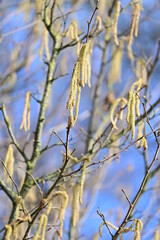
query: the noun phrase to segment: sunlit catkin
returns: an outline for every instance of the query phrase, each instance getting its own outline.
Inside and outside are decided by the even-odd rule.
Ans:
[[[60,208],[59,213],[60,228],[59,229],[57,239],[60,240],[62,237],[63,224],[65,217],[65,213],[68,203],[68,195],[66,191],[58,191],[54,193],[56,194],[54,195],[60,195],[64,198],[62,207]]]
[[[97,15],[94,23],[90,31],[90,35],[92,35],[94,33],[98,32],[101,28],[102,24],[102,20],[100,16]]]
[[[46,214],[42,214],[40,218],[40,219],[39,223],[38,228],[33,238],[33,240],[37,240],[42,239],[40,240],[45,240],[45,234],[47,222],[47,216]]]
[[[131,133],[132,137],[131,138],[133,139],[135,135],[135,111],[136,99],[136,95],[135,91],[131,90],[130,90],[128,94],[127,109],[127,116],[128,130],[131,126],[131,131],[132,135]]]
[[[14,168],[14,161],[13,148],[11,144],[10,144],[8,148],[7,153],[5,158],[4,163],[6,167],[6,169],[4,169],[3,176],[2,175],[2,180],[6,181],[6,183],[7,183],[11,184],[9,185],[12,186],[12,182],[10,178],[11,177],[13,176]],[[6,170],[7,168],[7,172]]]
[[[73,190],[73,194],[72,207],[72,225],[75,227],[76,226],[79,219],[79,192],[80,194],[79,187],[80,187],[79,184],[76,184]]]
[[[145,137],[143,136],[141,140],[140,148],[141,146],[141,148],[144,147],[144,149],[147,149],[148,147],[147,141]]]
[[[134,2],[133,1],[132,10],[132,17],[130,30],[129,41],[129,45],[131,46],[133,42],[133,36],[134,34],[136,38],[138,35],[138,27],[140,12],[140,5],[139,0]]]
[[[73,127],[76,121],[78,116],[79,106],[80,101],[81,87],[84,87],[86,83],[90,87],[91,85],[90,80],[91,72],[90,57],[91,51],[90,47],[90,43],[89,42],[85,44],[84,44],[81,49],[80,52],[79,57],[74,67],[72,77],[70,93],[66,108],[69,109],[70,113],[70,119],[69,117],[70,126]],[[75,110],[75,115],[74,113]]]
[[[50,57],[49,43],[49,36],[48,31],[45,27],[44,34],[44,44],[45,46],[46,58],[49,63]]]
[[[160,240],[160,237],[158,229],[155,231],[154,240]]]
[[[131,89],[128,94],[127,101],[127,115],[126,119],[128,124],[128,129],[130,126],[130,122],[131,108],[131,104],[133,92]]]
[[[127,102],[128,101],[124,98],[118,98],[113,104],[111,108],[110,119],[111,117],[111,122],[114,128],[118,130],[118,127],[116,125],[117,118],[114,118],[115,111],[118,106],[120,105],[120,114],[119,114],[121,121],[123,117],[122,112],[123,114],[123,108]]]
[[[124,42],[121,40],[120,39],[119,46],[119,47],[114,46],[116,45],[112,45],[112,53],[113,57],[109,67],[108,78],[108,86],[111,90],[113,85],[113,84],[120,81],[121,79],[121,72],[122,64],[123,54],[123,50]]]
[[[12,226],[10,225],[5,225],[6,231],[6,232],[4,240],[11,240],[12,234]]]
[[[138,139],[142,137],[143,135],[144,123],[145,125],[144,121],[143,121],[139,123],[138,126],[137,137],[136,148],[139,148],[139,143]]]
[[[141,239],[140,232],[142,230],[143,226],[143,224],[141,220],[139,219],[137,219],[135,229],[135,233],[134,240],[140,240]]]
[[[103,221],[99,227],[99,235],[102,239],[103,236],[102,235],[102,229],[104,225],[104,223]]]
[[[140,10],[140,5],[139,0],[134,2],[133,1],[132,12],[132,16],[131,25],[130,29],[129,40],[127,48],[128,52],[128,55],[131,61],[135,60],[134,59],[134,57],[132,51],[133,38],[134,38],[133,36],[137,37],[138,35],[138,26],[139,22]]]
[[[89,158],[85,160],[83,165],[81,177],[80,185],[80,189],[79,198],[80,204],[82,204],[82,199],[83,195],[84,185],[85,180],[86,170],[87,162],[88,162],[92,159]]]
[[[114,22],[113,29],[113,33],[114,41],[117,46],[119,46],[119,41],[117,36],[117,32],[118,20],[120,12],[121,6],[121,2],[119,1],[117,1],[115,7]]]
[[[72,40],[76,40],[77,44],[77,54],[79,57],[80,47],[80,42],[78,34],[78,26],[76,21],[72,21],[71,24],[70,24],[68,29],[66,35],[69,35]]]
[[[26,94],[25,103],[23,114],[22,121],[20,128],[20,129],[24,128],[25,132],[30,130],[30,118],[31,110],[30,103],[31,97],[31,93],[29,90]]]
[[[134,91],[132,95],[131,108],[131,116],[130,114],[131,127],[132,139],[134,139],[135,133],[135,110],[136,98],[136,94]]]

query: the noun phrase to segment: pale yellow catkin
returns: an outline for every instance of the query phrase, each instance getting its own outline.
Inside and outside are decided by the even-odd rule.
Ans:
[[[88,160],[85,160],[84,163],[82,170],[81,178],[80,185],[80,191],[79,198],[80,204],[82,204],[82,200],[84,187],[85,177],[86,171],[86,167]]]
[[[143,133],[144,126],[144,122],[142,122],[144,121],[140,122],[140,124],[138,124],[137,138],[137,140],[141,137],[142,137]],[[136,142],[136,148],[139,148],[139,141]]]
[[[111,62],[109,67],[108,78],[108,86],[111,90],[112,88],[112,87],[115,82],[119,82],[121,79],[121,71],[123,55],[123,50],[124,42],[121,40],[120,39],[119,46],[120,47],[115,47],[113,44],[112,49],[113,58]]]
[[[39,14],[41,13],[43,2],[43,0],[35,0],[35,3],[36,13]]]
[[[124,98],[118,98],[113,104],[111,108],[110,119],[111,117],[111,122],[114,128],[118,130],[118,127],[116,125],[117,118],[114,118],[115,111],[119,104],[120,102],[120,106],[122,109],[127,102],[128,101]],[[121,110],[120,116],[122,120],[123,115],[122,114],[123,110]]]
[[[102,20],[100,16],[98,15],[97,15],[94,23],[91,29],[90,34],[91,35],[94,33],[98,32],[101,28],[102,24]]]
[[[4,240],[11,240],[12,234],[12,226],[10,225],[5,225],[6,231],[6,232]]]
[[[102,239],[103,236],[102,233],[102,229],[104,225],[104,223],[103,221],[99,227],[99,235]]]
[[[49,63],[50,57],[49,43],[49,36],[48,31],[45,27],[44,34],[44,44],[45,46],[46,58]]]
[[[72,40],[76,40],[77,44],[77,54],[79,57],[80,47],[80,42],[78,34],[78,26],[76,21],[72,21],[67,31],[66,36],[69,35]]]
[[[2,175],[2,180],[5,180],[7,184],[8,182],[10,185],[11,186],[12,186],[12,182],[9,176],[9,175],[12,177],[13,176],[14,168],[14,161],[13,148],[11,144],[10,144],[8,148],[7,153],[5,158],[4,163],[8,171],[8,172],[4,169],[3,176]],[[9,173],[9,174],[8,176],[8,174]]]
[[[20,126],[20,129],[24,128],[25,132],[30,130],[30,119],[31,109],[30,104],[31,96],[31,92],[29,91],[26,93],[25,104],[23,113],[22,122]]]
[[[40,219],[39,223],[38,228],[33,238],[33,240],[37,240],[42,239],[40,240],[45,240],[45,233],[47,222],[47,215],[46,214],[42,214],[40,218]]]
[[[132,61],[134,60],[134,57],[132,52],[133,36],[134,34],[136,38],[138,35],[138,26],[139,22],[140,10],[140,5],[139,0],[135,2],[133,2],[132,11],[132,17],[130,30],[129,39],[128,45],[127,47],[129,59]]]
[[[123,120],[123,109],[125,106],[127,102],[128,101],[124,98],[121,99],[121,104],[120,109],[121,107],[120,111],[119,118],[121,120]]]
[[[113,28],[113,33],[114,41],[117,46],[119,46],[119,41],[117,35],[117,30],[119,15],[120,15],[121,3],[120,1],[117,1],[115,7],[114,23]]]
[[[143,226],[143,224],[141,220],[139,219],[137,219],[135,229],[135,233],[134,240],[140,240],[141,239],[140,232],[142,230]]]
[[[140,14],[140,3],[138,2],[136,3],[136,7],[135,14],[136,12],[135,25],[135,37],[138,37],[138,29]]]
[[[73,195],[72,206],[72,225],[75,227],[76,226],[79,219],[79,192],[80,194],[79,187],[80,187],[79,184],[76,184],[73,191]]]
[[[127,115],[126,119],[128,124],[128,129],[130,126],[130,122],[131,108],[131,104],[133,92],[131,89],[128,94],[127,101]]]
[[[144,147],[144,149],[147,149],[148,147],[147,141],[145,137],[143,136],[141,140],[140,148],[141,146],[141,148]]]
[[[87,43],[83,45],[81,49],[79,57],[80,61],[80,65],[81,77],[81,86],[83,87],[86,85],[84,84],[88,82],[87,79],[86,71],[87,73],[86,67],[87,69],[88,56],[87,56],[89,53],[89,44]]]
[[[93,237],[93,240],[98,240],[98,233],[95,233]]]
[[[133,2],[132,9],[132,17],[130,30],[129,41],[129,45],[131,46],[133,42],[133,38],[134,32],[136,37],[138,33],[138,24],[140,11],[140,7],[138,6],[140,6],[139,2],[135,2],[134,4]]]
[[[158,229],[156,229],[154,237],[154,240],[160,240],[160,237]]]
[[[62,195],[64,198],[63,207],[60,208],[59,215],[60,227],[58,232],[57,239],[60,240],[62,237],[63,224],[65,217],[65,213],[68,203],[68,195],[66,191],[58,191],[54,193],[56,194],[54,195]]]
[[[90,79],[91,74],[90,57],[91,50],[90,43],[85,43],[81,48],[80,52],[79,57],[74,67],[72,76],[71,87],[69,98],[67,103],[66,108],[69,109],[70,115],[69,120],[71,128],[72,127],[73,127],[76,121],[78,116],[79,106],[80,101],[81,87],[84,87],[87,83],[89,87],[91,86]],[[74,108],[75,110],[75,115],[74,112]]]
[[[112,27],[110,26],[112,26],[111,22],[111,18],[108,16],[107,16],[105,25],[106,31],[105,37],[105,41],[108,42],[111,36],[112,31]]]
[[[134,139],[135,133],[135,110],[136,98],[136,94],[134,91],[132,95],[131,108],[131,113],[130,117],[131,125],[131,134],[132,132],[131,136],[132,134],[131,138]]]

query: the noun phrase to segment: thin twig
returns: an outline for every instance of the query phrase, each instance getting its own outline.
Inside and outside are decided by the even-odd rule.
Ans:
[[[97,213],[102,219],[104,223],[104,224],[107,228],[111,236],[113,237],[113,235],[106,221],[104,216],[101,212],[99,208],[97,211]]]
[[[99,1],[97,0],[95,9],[94,10],[90,19],[90,21],[88,21],[88,26],[86,38],[86,44],[88,41],[90,30],[90,26],[92,21],[95,14],[98,9],[99,5]]]
[[[130,206],[132,206],[132,204],[128,196],[127,195],[127,194],[123,188],[122,191]]]

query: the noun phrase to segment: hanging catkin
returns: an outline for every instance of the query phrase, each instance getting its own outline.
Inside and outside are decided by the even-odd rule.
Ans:
[[[20,128],[20,129],[24,128],[25,132],[30,130],[30,118],[31,110],[30,103],[31,97],[31,93],[29,90],[26,94],[25,103],[23,114],[22,121]]]
[[[90,57],[91,51],[90,42],[87,43],[85,43],[81,48],[80,52],[79,57],[74,67],[73,71],[71,84],[70,93],[66,108],[69,109],[70,115],[69,119],[70,121],[70,126],[73,127],[77,119],[78,115],[80,99],[81,91],[81,87],[84,87],[86,83],[90,88],[91,86],[90,80],[91,72]]]

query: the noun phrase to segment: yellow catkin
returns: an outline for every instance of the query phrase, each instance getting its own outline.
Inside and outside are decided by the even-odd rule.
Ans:
[[[135,107],[136,101],[135,103],[136,97],[135,93],[134,91],[132,95],[131,108],[131,113],[130,117],[131,127],[131,134],[132,132],[131,137],[133,139],[134,139],[135,133]]]
[[[131,88],[131,91],[134,91],[136,88],[136,116],[140,116],[139,105],[140,107],[140,100],[139,93],[142,87],[142,86],[144,83],[142,79],[143,78],[139,78],[136,82],[134,82]]]
[[[144,122],[140,122],[142,123],[138,124],[137,139],[137,140],[141,137],[142,137],[143,134]],[[137,141],[136,144],[136,148],[139,148],[139,141]]]
[[[144,149],[147,149],[148,147],[147,141],[145,137],[143,136],[141,140],[140,148],[141,146],[141,148],[144,147]]]
[[[88,159],[84,161],[84,165],[83,165],[81,177],[80,186],[80,191],[79,198],[80,204],[82,204],[82,200],[84,187],[85,177],[86,171],[86,167],[88,160]]]
[[[49,43],[49,36],[48,31],[45,27],[44,34],[44,44],[45,46],[46,58],[48,62],[50,60],[50,56]]]
[[[111,117],[111,122],[114,128],[118,130],[118,127],[116,125],[117,118],[114,118],[115,111],[118,105],[120,104],[120,107],[123,108],[127,101],[125,98],[118,98],[113,104],[111,108],[111,110],[110,117],[111,115],[110,119]],[[121,117],[122,119],[122,115],[121,113]],[[121,111],[122,113],[122,110]]]
[[[93,240],[98,240],[98,233],[95,233],[93,237]]]
[[[131,104],[133,92],[131,89],[128,94],[127,101],[127,115],[126,119],[128,124],[128,129],[130,126],[130,120],[131,108]]]
[[[120,1],[118,1],[116,2],[115,11],[114,20],[113,33],[114,41],[117,46],[119,46],[119,41],[117,36],[117,32],[118,20],[120,12],[121,6],[121,5]]]
[[[134,59],[133,53],[132,52],[133,36],[134,34],[136,38],[138,35],[138,27],[140,12],[140,5],[139,0],[137,3],[137,1],[133,3],[132,12],[132,16],[131,25],[130,29],[129,40],[127,48],[128,51],[128,55],[131,61],[135,60]]]
[[[79,190],[79,186],[80,188],[79,184],[76,184],[73,191],[73,195],[72,206],[72,225],[75,227],[76,226],[79,219],[79,192],[80,194]]]
[[[127,102],[128,101],[124,98],[121,99],[121,104],[120,109],[121,107],[120,111],[119,118],[121,120],[123,120],[123,109],[125,106]]]
[[[139,80],[141,78],[142,79],[142,83],[146,84],[144,83],[146,83],[147,75],[146,63],[144,59],[138,59],[136,65],[136,75]]]
[[[102,229],[104,225],[104,223],[103,221],[99,227],[99,235],[102,239],[103,236],[102,233]]]
[[[94,23],[90,32],[90,36],[91,35],[94,33],[98,32],[101,28],[102,24],[102,20],[100,16],[97,15]]]
[[[3,172],[2,180],[5,180],[7,184],[8,182],[10,185],[11,186],[12,186],[12,182],[8,174],[8,173],[10,174],[11,178],[13,176],[14,168],[14,161],[13,148],[11,144],[10,144],[8,148],[8,149],[4,162],[6,167],[8,171],[8,172],[7,174],[7,172],[4,168],[4,174]]]
[[[11,225],[5,225],[6,231],[5,237],[4,240],[11,240],[12,234],[12,229]]]
[[[39,14],[41,13],[43,2],[43,0],[35,0],[35,3],[36,13]]]
[[[78,34],[78,26],[76,21],[75,21],[71,22],[71,23],[67,31],[67,34],[65,35],[69,35],[72,40],[76,40],[77,44],[77,54],[79,57],[80,47],[80,42]]]
[[[80,61],[81,77],[81,86],[84,87],[85,85],[86,82],[87,84],[87,79],[86,70],[88,58],[87,54],[88,56],[89,52],[89,44],[87,43],[83,45],[81,49],[79,57]]]
[[[143,224],[141,220],[139,219],[137,219],[135,229],[135,233],[134,240],[140,240],[141,239],[140,232],[142,230],[143,226]]]
[[[31,97],[31,93],[29,90],[26,94],[25,103],[23,114],[22,121],[20,128],[20,129],[24,128],[25,131],[29,131],[30,129],[30,116],[31,110],[30,103]]]
[[[66,191],[58,191],[53,195],[62,195],[64,197],[64,201],[62,207],[60,208],[59,215],[60,227],[58,233],[57,239],[60,240],[62,237],[63,224],[65,217],[65,213],[68,203],[68,195]]]
[[[46,214],[42,214],[40,218],[40,219],[39,223],[38,228],[33,238],[33,240],[37,240],[42,239],[40,240],[45,240],[45,233],[47,222],[47,215]]]
[[[159,232],[158,229],[155,231],[154,240],[159,240],[160,238]]]
[[[119,47],[112,46],[112,50],[113,58],[110,65],[108,75],[108,88],[109,86],[110,90],[115,82],[119,82],[121,78],[121,71],[123,55],[123,50],[124,42],[121,40],[120,39],[119,46]]]
[[[70,126],[73,127],[77,119],[78,115],[79,105],[80,101],[81,87],[84,87],[87,83],[89,87],[91,86],[90,79],[91,72],[90,59],[90,55],[91,51],[90,47],[90,43],[87,43],[83,45],[80,51],[79,57],[74,67],[72,76],[71,87],[70,93],[66,108],[69,109],[70,115]],[[74,108],[75,110],[75,115],[74,112]]]
[[[52,208],[53,203],[52,200],[50,200],[47,207],[46,214],[46,215],[50,215],[49,214]]]
[[[136,3],[136,7],[135,14],[136,12],[135,25],[135,37],[138,37],[138,27],[139,23],[140,11],[140,3],[138,2]]]
[[[105,37],[105,41],[108,42],[111,36],[111,31],[112,33],[111,29],[112,31],[111,22],[111,18],[108,16],[107,16],[105,25],[106,31]]]

